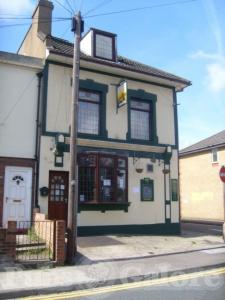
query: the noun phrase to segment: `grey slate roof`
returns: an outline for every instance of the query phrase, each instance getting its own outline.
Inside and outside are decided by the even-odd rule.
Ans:
[[[161,70],[138,62],[127,58],[122,56],[117,56],[117,61],[115,62],[97,58],[90,56],[81,53],[81,59],[89,61],[123,69],[137,72],[165,79],[172,81],[181,83],[187,86],[191,85],[190,81],[183,78]],[[51,54],[52,53],[72,57],[73,55],[73,44],[68,41],[52,36],[47,36],[47,46]]]
[[[180,156],[184,156],[190,154],[207,150],[208,149],[225,145],[225,130],[222,131],[214,135],[200,141],[194,144],[183,149],[179,151]]]

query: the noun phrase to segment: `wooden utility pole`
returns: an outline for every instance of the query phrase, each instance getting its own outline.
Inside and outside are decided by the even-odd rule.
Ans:
[[[78,14],[73,18],[72,23],[72,30],[75,34],[74,41],[73,66],[72,83],[73,81],[72,88],[71,115],[70,124],[70,157],[69,180],[69,185],[68,208],[67,231],[67,263],[73,263],[75,255],[77,251],[77,217],[78,195],[78,181],[77,158],[77,135],[78,113],[79,86],[80,59],[80,45],[82,26],[81,14],[79,11]]]

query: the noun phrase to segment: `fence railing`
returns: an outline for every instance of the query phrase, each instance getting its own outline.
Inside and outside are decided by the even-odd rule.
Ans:
[[[16,261],[39,261],[54,260],[55,256],[55,221],[46,220],[44,221],[18,221],[17,224],[16,247]]]

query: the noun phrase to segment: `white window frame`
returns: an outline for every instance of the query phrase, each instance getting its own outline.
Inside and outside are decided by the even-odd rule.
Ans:
[[[213,164],[215,164],[219,162],[218,148],[213,148],[211,151],[211,159]],[[213,159],[214,154],[216,152],[217,159],[215,162]]]

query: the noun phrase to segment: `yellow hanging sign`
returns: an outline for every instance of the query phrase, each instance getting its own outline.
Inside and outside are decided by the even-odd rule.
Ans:
[[[121,81],[117,87],[117,107],[119,108],[126,104],[127,104],[127,82],[125,81]]]

